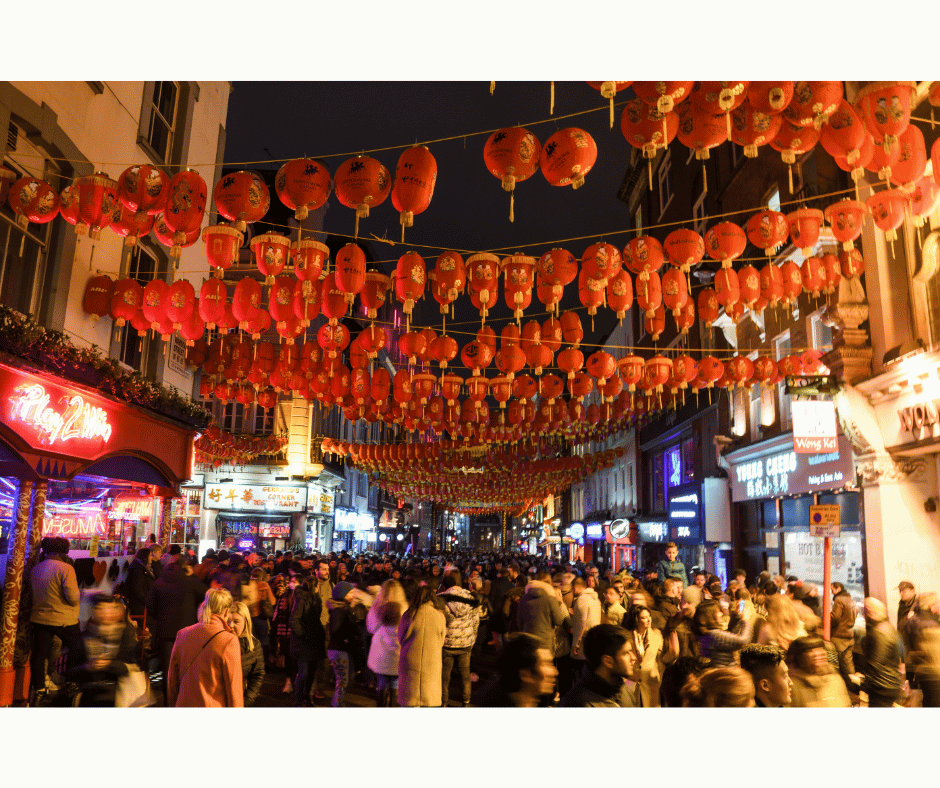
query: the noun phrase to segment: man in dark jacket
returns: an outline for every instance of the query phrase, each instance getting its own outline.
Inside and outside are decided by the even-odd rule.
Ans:
[[[508,623],[502,615],[502,605],[506,595],[514,586],[514,578],[519,573],[510,566],[501,571],[497,577],[491,582],[490,601],[494,613],[492,625],[493,631],[500,635],[504,634],[508,628]]]
[[[887,611],[885,605],[876,599],[870,597],[865,599],[864,612],[866,623],[866,634],[862,642],[862,649],[866,662],[865,674],[861,689],[869,695],[868,707],[891,707],[899,699],[901,686],[900,669],[900,642],[896,631],[887,620]]]
[[[901,581],[898,586],[900,597],[897,614],[897,631],[905,651],[910,648],[910,644],[907,634],[907,624],[916,614],[918,605],[915,586],[908,581]]]
[[[923,693],[923,707],[934,708],[940,706],[940,614],[940,601],[935,593],[929,592],[918,596],[918,606],[916,615],[908,620],[907,629],[910,648],[906,656],[905,666],[908,677],[916,676],[917,685]]]
[[[128,566],[128,573],[124,585],[124,594],[127,598],[130,616],[143,616],[148,595],[155,578],[151,565],[151,550],[147,548],[141,548],[136,552],[134,560]]]
[[[628,632],[621,627],[609,624],[600,624],[589,629],[583,638],[582,645],[586,660],[581,676],[571,689],[561,700],[561,707],[609,707],[632,708],[638,705],[635,696],[635,687],[627,680],[633,673],[636,660],[628,639]]]
[[[517,618],[520,631],[531,634],[539,639],[543,647],[554,653],[553,644],[554,630],[569,618],[568,612],[557,598],[555,589],[551,583],[551,576],[545,571],[536,575],[534,580],[527,584],[525,592],[519,602],[517,612]]]
[[[838,653],[840,673],[845,681],[850,685],[849,676],[855,672],[853,660],[854,636],[854,627],[857,614],[854,602],[842,583],[833,581],[831,588],[833,595],[833,601],[831,615],[831,641]]]
[[[185,564],[181,555],[177,555],[176,560],[169,563],[159,578],[154,581],[146,599],[146,607],[148,615],[148,624],[159,659],[164,682],[166,681],[172,650],[178,632],[182,629],[196,624],[198,607],[204,599],[208,587],[192,574],[191,568]]]

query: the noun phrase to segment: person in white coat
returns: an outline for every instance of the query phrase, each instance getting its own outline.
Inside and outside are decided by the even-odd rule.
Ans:
[[[574,601],[572,609],[572,641],[571,656],[575,659],[585,661],[582,645],[583,638],[589,629],[600,624],[602,620],[602,612],[600,600],[595,588],[588,588],[586,582],[581,578],[575,578],[572,582]]]
[[[400,643],[397,630],[402,615],[408,607],[403,588],[399,582],[393,579],[388,579],[383,584],[376,597],[375,602],[369,610],[366,620],[367,629],[373,635],[367,661],[368,668],[377,675],[378,707],[397,707],[398,675],[398,664],[400,653]]]

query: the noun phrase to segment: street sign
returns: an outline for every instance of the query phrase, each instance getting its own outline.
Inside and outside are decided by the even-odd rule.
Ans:
[[[841,519],[840,506],[837,504],[829,504],[825,505],[810,505],[810,525],[831,524],[839,524]]]
[[[93,558],[97,558],[99,551],[99,537],[97,534],[91,537],[89,557]]]
[[[810,535],[816,537],[839,537],[841,532],[841,526],[838,524],[810,524]]]

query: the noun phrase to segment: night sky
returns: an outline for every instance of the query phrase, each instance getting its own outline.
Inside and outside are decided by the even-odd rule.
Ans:
[[[609,124],[609,102],[585,82],[556,82],[554,115],[550,115],[550,82],[497,82],[492,96],[489,82],[458,82],[235,82],[229,105],[225,159],[227,168],[244,161],[244,169],[278,168],[282,162],[262,163],[305,156],[324,159],[334,173],[341,162],[364,151],[391,148],[368,154],[382,162],[393,176],[399,155],[415,142],[426,144],[438,163],[438,176],[430,208],[416,216],[402,247],[399,217],[390,197],[360,222],[360,237],[369,240],[371,233],[396,241],[395,247],[373,242],[372,247],[385,273],[390,273],[401,255],[410,248],[422,255],[431,269],[442,247],[456,250],[466,256],[489,250],[500,256],[520,252],[537,257],[553,247],[566,248],[579,260],[584,249],[602,238],[569,239],[601,234],[621,250],[629,239],[627,206],[616,198],[633,150],[618,128],[623,103],[632,91],[619,94],[613,130]],[[510,196],[483,163],[483,149],[490,131],[517,124],[527,127],[543,144],[558,130],[574,125],[589,132],[598,146],[597,162],[580,189],[550,186],[540,171],[515,187],[515,222],[509,222]],[[331,195],[323,229],[328,233],[353,235],[355,213]],[[440,326],[439,307],[429,291],[413,315],[415,324]],[[504,302],[501,283],[498,306],[490,311],[497,333],[511,315]],[[467,295],[458,297],[456,321],[479,319]],[[594,337],[603,337],[613,326],[614,316],[600,309]],[[566,287],[561,309],[579,306],[576,281]],[[523,319],[547,319],[535,293]],[[589,316],[583,313],[586,343],[591,337]],[[562,116],[587,110],[597,110],[568,119]],[[457,337],[461,345],[471,337]]]

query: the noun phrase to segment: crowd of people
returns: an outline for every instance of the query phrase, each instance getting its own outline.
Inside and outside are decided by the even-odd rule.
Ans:
[[[662,561],[645,573],[605,572],[593,565],[521,554],[313,554],[208,551],[200,563],[173,545],[165,555],[156,545],[138,551],[115,595],[95,595],[90,620],[79,628],[79,594],[65,539],[45,538],[40,562],[31,571],[31,703],[41,705],[64,693],[83,706],[146,705],[239,707],[269,705],[265,687],[297,706],[345,706],[352,690],[378,706],[585,707],[820,707],[940,705],[940,600],[904,582],[895,629],[881,600],[865,598],[861,612],[842,584],[832,583],[831,633],[823,638],[821,589],[795,578],[735,571],[728,582],[677,561],[677,546],[668,544]],[[67,651],[64,660],[55,660],[56,644]]]

